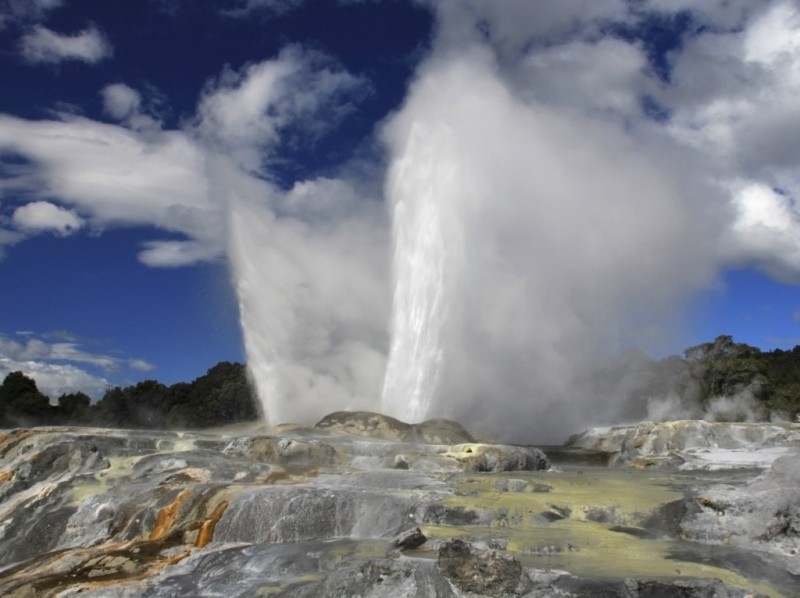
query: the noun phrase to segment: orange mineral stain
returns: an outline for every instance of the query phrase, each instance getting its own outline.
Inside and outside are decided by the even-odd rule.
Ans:
[[[215,508],[208,519],[207,519],[202,523],[196,539],[195,546],[198,548],[202,548],[212,541],[215,527],[218,522],[229,505],[228,501],[221,501]]]
[[[178,511],[181,505],[191,494],[191,490],[187,488],[178,494],[174,501],[160,510],[157,517],[156,522],[150,535],[150,540],[157,540],[162,539],[168,535],[174,525],[178,515]]]

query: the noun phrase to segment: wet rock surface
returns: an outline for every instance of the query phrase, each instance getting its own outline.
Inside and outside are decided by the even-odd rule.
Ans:
[[[590,429],[571,438],[568,443],[569,448],[586,450],[606,454],[609,465],[620,464],[640,468],[659,468],[691,470],[708,470],[768,466],[777,459],[792,452],[800,443],[800,427],[796,424],[742,423],[707,422],[700,420],[683,420],[666,422],[643,422],[637,425]]]
[[[21,597],[328,596],[420,597],[425,596],[699,596],[789,595],[799,586],[798,456],[786,456],[764,471],[743,473],[640,471],[563,462],[551,468],[549,457],[536,448],[480,443],[458,423],[439,420],[412,425],[377,414],[339,412],[324,419],[314,428],[287,426],[237,435],[63,428],[0,431],[0,595]],[[614,431],[602,444],[607,448],[625,435]]]
[[[480,595],[500,597],[510,595],[520,595],[528,593],[534,584],[518,560],[512,556],[498,550],[477,548],[460,539],[454,539],[446,543],[439,549],[437,564],[440,573],[463,591]]]

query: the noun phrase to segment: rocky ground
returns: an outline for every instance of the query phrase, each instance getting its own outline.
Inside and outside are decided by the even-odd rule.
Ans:
[[[589,431],[547,456],[537,448],[481,443],[457,423],[437,419],[413,426],[378,414],[341,412],[329,415],[312,428],[293,426],[213,434],[58,428],[0,431],[0,595],[21,597],[334,596],[410,597],[485,596],[800,596],[800,494],[800,427],[686,422]]]

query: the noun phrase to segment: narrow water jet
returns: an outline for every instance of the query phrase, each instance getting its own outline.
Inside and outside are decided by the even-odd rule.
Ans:
[[[428,413],[437,389],[443,363],[442,328],[446,316],[447,304],[445,284],[447,261],[442,208],[435,180],[441,167],[432,150],[434,146],[418,126],[412,129],[406,153],[391,170],[386,192],[393,204],[394,273],[394,290],[391,329],[391,346],[383,387],[382,412],[413,422],[423,421]]]

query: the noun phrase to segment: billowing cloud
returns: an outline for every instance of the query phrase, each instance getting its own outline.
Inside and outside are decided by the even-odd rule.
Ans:
[[[500,3],[484,0],[424,0],[439,17],[439,30],[437,44],[441,50],[462,47],[465,41],[483,41],[491,44],[501,59],[514,58],[532,47],[577,39],[596,38],[600,35],[604,25],[614,22],[628,22],[634,18],[630,13],[630,3],[625,0],[572,0],[568,2],[530,2],[526,0],[508,0]]]
[[[800,215],[791,197],[762,183],[741,184],[735,192],[734,203],[736,210],[736,218],[727,238],[728,244],[725,248],[730,259],[745,264],[754,264],[776,279],[793,283],[800,283]]]
[[[800,93],[800,7],[794,2],[751,3],[745,26],[694,36],[675,57],[671,85],[661,89],[656,96],[671,114],[665,129],[680,142],[699,149],[709,159],[710,170],[730,197],[730,230],[723,247],[726,257],[738,265],[754,264],[783,280],[800,280],[800,255],[797,248],[800,237],[800,212],[796,203],[800,195],[800,134],[796,125],[800,118],[796,99]]]
[[[41,198],[38,202],[18,208],[20,223],[32,229],[32,214],[42,212],[44,198],[53,197],[76,207],[94,229],[118,225],[149,225],[181,234],[183,238],[147,242],[140,255],[141,262],[153,266],[179,266],[219,257],[225,249],[225,194],[210,196],[213,173],[207,171],[208,156],[217,152],[227,153],[245,170],[259,172],[283,137],[301,134],[314,140],[344,117],[367,89],[363,80],[346,72],[323,55],[290,47],[275,59],[247,66],[240,73],[228,69],[208,86],[200,100],[196,120],[184,130],[162,131],[158,122],[143,111],[141,94],[124,84],[112,84],[102,90],[105,111],[124,126],[107,124],[63,113],[60,120],[31,121],[0,115],[0,149],[26,158],[32,164],[16,167],[15,176],[0,183],[0,187]]]
[[[38,25],[20,39],[20,51],[25,60],[31,63],[58,63],[71,60],[89,63],[96,63],[111,56],[113,52],[111,45],[97,27],[91,26],[74,34],[60,34],[41,25]]]
[[[13,215],[13,221],[15,225],[24,230],[52,230],[62,235],[68,235],[82,227],[83,221],[75,212],[45,201],[36,201],[24,205],[16,209]]]
[[[307,144],[337,124],[353,109],[354,104],[368,89],[366,81],[344,70],[325,55],[291,46],[282,51],[276,59],[253,64],[237,72],[227,69],[208,86],[200,102],[197,115],[197,128],[213,147],[232,156],[235,161],[250,171],[257,172],[273,157],[272,153],[278,144],[294,137]]]

